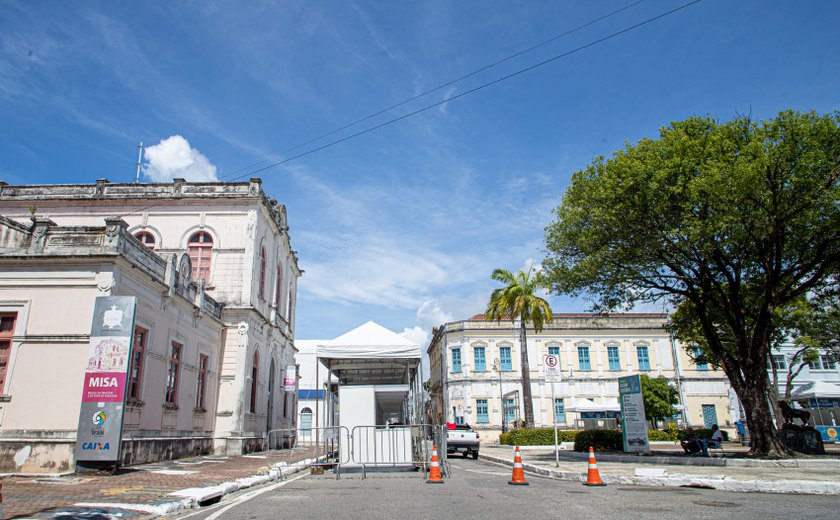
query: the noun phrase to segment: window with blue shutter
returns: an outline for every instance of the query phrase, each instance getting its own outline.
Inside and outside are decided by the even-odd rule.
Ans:
[[[512,369],[511,347],[500,347],[501,370],[506,371],[511,371]]]
[[[620,355],[618,346],[608,346],[607,348],[609,368],[612,371],[621,371],[620,360]]]
[[[589,371],[591,370],[589,346],[578,346],[579,370],[584,371]]]
[[[461,348],[453,348],[452,351],[452,372],[457,373],[461,372]]]
[[[650,371],[650,363],[648,351],[648,346],[637,346],[637,353],[639,369],[641,371]]]
[[[476,423],[489,423],[488,408],[488,403],[487,399],[476,399]]]
[[[474,371],[486,371],[485,347],[474,347]]]

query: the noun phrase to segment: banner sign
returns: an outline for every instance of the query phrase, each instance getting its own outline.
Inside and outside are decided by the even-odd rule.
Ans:
[[[286,368],[284,382],[284,390],[288,392],[294,392],[296,388],[296,365],[288,365]]]
[[[127,374],[134,329],[136,297],[96,297],[89,346],[88,363],[85,373],[75,451],[76,461],[118,461],[122,428]]]
[[[640,452],[649,453],[650,451],[642,392],[639,374],[618,378],[621,410],[623,447],[625,452]]]

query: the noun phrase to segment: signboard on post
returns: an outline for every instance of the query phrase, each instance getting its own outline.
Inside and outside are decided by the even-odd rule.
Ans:
[[[88,364],[85,372],[74,458],[83,465],[85,461],[100,462],[119,462],[127,374],[134,331],[134,320],[137,297],[112,296],[96,298],[89,344]]]
[[[545,382],[560,382],[561,378],[560,359],[558,355],[547,355],[544,357],[545,375]]]
[[[650,449],[647,428],[641,385],[640,376],[635,375],[618,378],[622,420],[622,429],[623,447],[625,452],[640,452],[649,453]]]

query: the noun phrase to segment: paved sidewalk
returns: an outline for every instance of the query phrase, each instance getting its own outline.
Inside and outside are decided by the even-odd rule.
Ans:
[[[707,457],[693,457],[682,455],[680,447],[671,445],[653,445],[651,455],[619,454],[595,454],[600,475],[605,484],[630,484],[673,487],[690,486],[739,491],[787,493],[828,494],[840,495],[840,459],[835,449],[825,456],[774,461],[736,458],[744,449],[726,446],[723,452]],[[523,447],[521,450],[524,470],[561,479],[585,482],[588,469],[587,454],[564,450],[559,451],[559,465],[555,463],[554,447]],[[512,466],[515,448],[508,446],[482,445],[480,458]]]
[[[284,450],[283,451],[242,456],[204,456],[123,468],[116,475],[108,473],[94,474],[73,474],[61,477],[3,477],[3,520],[14,518],[60,518],[61,511],[67,514],[99,511],[103,518],[148,518],[191,507],[202,501],[220,497],[227,493],[280,478],[302,468],[293,465],[312,456],[309,450]]]

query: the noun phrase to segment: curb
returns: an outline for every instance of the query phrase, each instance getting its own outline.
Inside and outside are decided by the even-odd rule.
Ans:
[[[315,463],[316,459],[306,459],[292,465],[282,461],[271,466],[267,474],[261,474],[244,477],[235,480],[212,486],[188,488],[172,492],[167,495],[182,498],[153,505],[147,504],[136,504],[89,502],[75,503],[74,507],[111,508],[138,511],[152,515],[156,517],[188,509],[194,508],[204,502],[215,499],[219,499],[228,494],[259,485],[269,483],[304,470],[310,464]]]
[[[623,455],[607,453],[598,454],[598,460],[606,462],[628,462],[644,464],[663,464],[687,466],[744,467],[789,468],[805,468],[840,467],[840,458],[834,459],[785,459],[773,460],[751,459],[716,457],[694,457],[690,458],[678,455]],[[561,458],[586,461],[588,454],[581,452],[577,452],[561,449],[558,453]],[[533,451],[551,449],[553,458],[553,446],[529,446],[519,448],[523,451],[529,448]],[[493,446],[494,449],[501,446]]]
[[[755,480],[738,480],[725,476],[708,477],[686,474],[674,474],[664,477],[607,475],[602,474],[601,478],[606,484],[641,485],[661,487],[698,487],[737,492],[761,492],[791,494],[840,495],[840,483],[813,481],[797,481],[793,480],[777,481]],[[527,471],[540,475],[571,481],[585,482],[583,473],[572,472],[552,469],[528,463],[523,463],[523,468]],[[483,454],[479,458],[508,466],[514,465],[511,461],[497,457]]]

